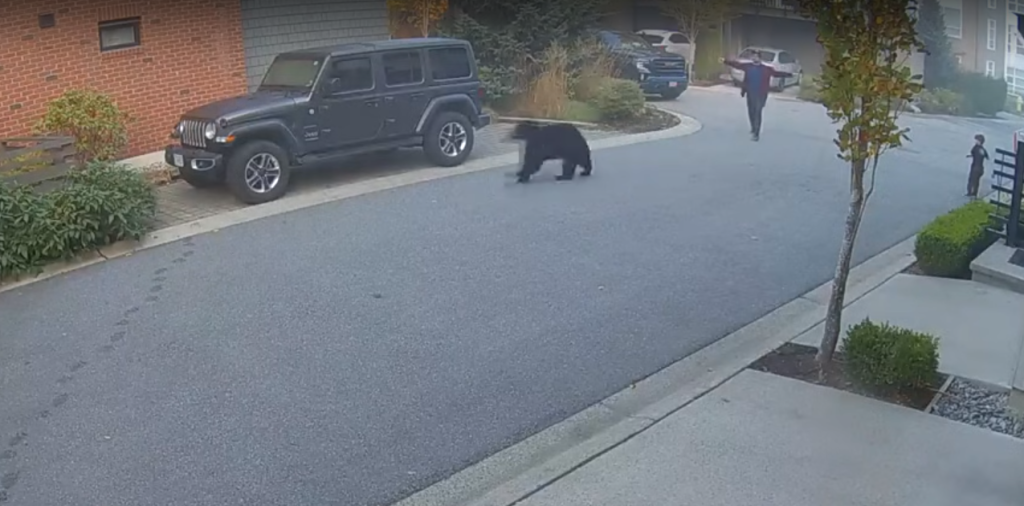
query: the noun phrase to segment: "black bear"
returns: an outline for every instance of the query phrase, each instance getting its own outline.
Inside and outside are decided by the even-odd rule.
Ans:
[[[557,180],[572,180],[577,166],[583,167],[580,176],[590,176],[592,169],[590,147],[580,131],[572,124],[558,124],[544,125],[531,121],[517,123],[510,138],[525,142],[522,168],[515,174],[519,183],[527,183],[531,176],[538,172],[546,160],[562,159],[562,174],[556,177]]]

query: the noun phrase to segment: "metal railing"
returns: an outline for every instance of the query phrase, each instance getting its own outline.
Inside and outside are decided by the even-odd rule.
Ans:
[[[1024,193],[1024,139],[1016,140],[1016,151],[1012,152],[1001,149],[996,149],[995,167],[993,173],[994,182],[992,186],[993,192],[989,201],[997,208],[992,216],[995,226],[990,230],[1005,241],[1009,247],[1024,247],[1024,226],[1021,222],[1021,206]]]

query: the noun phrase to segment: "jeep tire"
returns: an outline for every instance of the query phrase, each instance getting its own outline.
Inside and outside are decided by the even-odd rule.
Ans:
[[[282,196],[287,191],[291,170],[288,154],[281,146],[269,141],[259,140],[245,143],[234,151],[228,159],[225,181],[232,194],[240,201],[247,204],[258,204],[272,201]]]
[[[215,169],[204,171],[197,171],[188,167],[183,167],[178,169],[179,174],[182,179],[194,188],[208,188],[218,186],[224,184],[224,173],[223,169]]]
[[[475,134],[473,126],[467,117],[457,112],[452,111],[440,112],[431,122],[424,135],[423,148],[426,156],[431,163],[443,167],[453,167],[462,164],[470,154],[474,146]]]

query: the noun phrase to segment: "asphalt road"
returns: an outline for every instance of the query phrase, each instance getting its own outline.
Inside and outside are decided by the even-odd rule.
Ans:
[[[379,505],[393,502],[576,412],[725,335],[828,279],[833,270],[847,197],[845,173],[829,142],[830,128],[818,105],[770,102],[761,143],[748,141],[742,103],[738,96],[692,91],[674,105],[706,123],[695,136],[598,151],[592,179],[555,183],[553,166],[528,185],[513,185],[500,169],[396,189],[253,222],[99,265],[0,296],[0,480],[11,505]],[[981,127],[1005,144],[1012,130],[1008,125],[912,118],[913,146],[887,157],[856,251],[859,261],[911,235],[930,218],[962,202],[971,136]]]

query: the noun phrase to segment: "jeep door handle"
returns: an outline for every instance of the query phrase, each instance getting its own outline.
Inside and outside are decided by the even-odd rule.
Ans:
[[[375,107],[379,106],[379,100],[373,99],[375,100],[369,100],[364,103],[369,107]]]
[[[416,100],[424,98],[424,94],[420,93],[416,93],[416,94],[409,95],[412,100]]]

